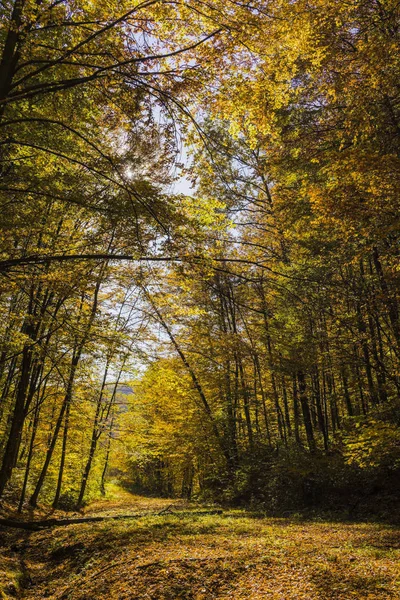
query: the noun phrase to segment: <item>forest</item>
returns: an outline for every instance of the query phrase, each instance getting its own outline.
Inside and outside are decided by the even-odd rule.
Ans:
[[[273,518],[324,515],[328,518],[399,522],[400,501],[400,325],[399,300],[400,162],[400,2],[389,0],[1,0],[0,15],[0,513],[23,523],[43,513],[82,515],[94,502],[106,506],[111,494],[171,501],[229,510],[258,511]],[[116,591],[76,598],[237,598],[241,595],[209,595],[205,593],[126,596]],[[248,598],[347,598],[352,595],[289,595],[244,595]],[[367,595],[358,598],[395,598],[397,594]]]

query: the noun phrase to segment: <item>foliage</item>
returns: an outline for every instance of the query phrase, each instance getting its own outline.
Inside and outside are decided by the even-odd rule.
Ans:
[[[117,502],[92,505],[87,514],[99,515],[102,511],[114,516],[126,512],[127,505],[142,516],[123,521],[112,521],[54,528],[50,537],[48,532],[33,532],[21,552],[33,583],[29,587],[25,585],[23,591],[27,598],[56,598],[62,594],[76,600],[86,597],[106,598],[115,597],[140,599],[146,595],[159,599],[180,597],[192,600],[233,597],[240,599],[270,597],[277,600],[319,597],[325,599],[345,600],[349,598],[389,599],[398,595],[398,532],[386,524],[328,522],[323,520],[271,519],[260,514],[238,510],[227,510],[217,515],[214,510],[174,501],[128,497],[126,493]],[[169,506],[169,512],[158,514]],[[43,570],[44,560],[48,568]]]
[[[0,496],[13,499],[21,512],[27,503],[80,508],[104,492],[108,475],[138,489],[165,495],[210,498],[231,502],[258,502],[272,510],[327,505],[341,494],[350,510],[364,488],[386,487],[399,466],[398,427],[400,313],[398,299],[399,100],[399,5],[393,0],[338,3],[331,0],[241,2],[212,0],[202,5],[153,0],[137,3],[20,1],[1,4],[0,115],[0,317]],[[193,184],[191,196],[173,192],[178,172]]]

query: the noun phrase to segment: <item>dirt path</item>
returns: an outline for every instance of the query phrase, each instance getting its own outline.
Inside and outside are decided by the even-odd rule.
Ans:
[[[400,534],[398,529],[376,524],[335,523],[263,518],[240,511],[225,511],[221,514],[212,514],[206,509],[172,501],[128,496],[112,503],[98,503],[91,506],[86,515],[111,515],[142,512],[145,516],[122,521],[106,521],[29,533],[9,534],[21,564],[21,598],[35,600],[46,598],[53,600],[171,600],[175,599],[194,600],[262,599],[347,600],[354,598],[365,600],[400,599]]]

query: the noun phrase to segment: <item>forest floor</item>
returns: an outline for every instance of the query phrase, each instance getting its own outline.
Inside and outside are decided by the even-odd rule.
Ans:
[[[93,503],[85,511],[86,516],[141,514],[128,520],[111,520],[72,525],[31,532],[14,529],[0,528],[0,598],[71,600],[210,600],[247,599],[285,600],[300,599],[305,600],[400,599],[400,531],[392,526],[373,523],[331,522],[313,520],[269,518],[241,510],[215,511],[211,508],[170,500],[145,498],[124,493],[113,501]]]

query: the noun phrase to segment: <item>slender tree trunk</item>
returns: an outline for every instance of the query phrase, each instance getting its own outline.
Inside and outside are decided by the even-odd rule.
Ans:
[[[286,384],[284,375],[282,375],[281,380],[282,393],[284,406],[285,419],[286,427],[288,434],[289,437],[293,436],[292,435],[292,431],[290,417],[288,402]]]
[[[22,510],[25,499],[26,492],[29,476],[31,463],[33,455],[34,444],[38,427],[41,404],[45,393],[46,383],[40,398],[38,394],[38,396],[35,408],[31,435],[29,448],[25,470],[24,479],[19,501],[18,510],[19,514]]]
[[[314,395],[317,413],[318,425],[319,429],[323,435],[324,447],[325,451],[329,450],[328,449],[328,439],[326,425],[323,411],[321,401],[321,394],[319,376],[319,371],[317,366],[316,366],[313,373],[312,380],[314,391]]]
[[[238,460],[237,433],[236,428],[236,412],[232,396],[231,382],[230,371],[231,367],[230,360],[227,360],[225,368],[226,394],[227,416],[227,424],[228,436],[227,445],[234,464],[238,465]]]
[[[400,332],[399,313],[398,304],[396,298],[392,295],[386,280],[379,255],[378,248],[374,246],[372,254],[373,261],[379,280],[382,292],[383,292],[383,299],[387,307],[389,318],[395,341],[398,353],[400,348]]]
[[[0,422],[4,415],[4,420],[8,419],[7,423],[10,425],[12,418],[12,412],[13,406],[10,407],[11,413],[5,411],[7,403],[6,401],[9,396],[10,391],[12,383],[13,382],[18,363],[16,356],[10,363],[9,369],[6,376],[2,391],[0,403]],[[0,441],[0,454],[7,439],[5,434]],[[8,430],[8,425],[5,429]]]
[[[264,343],[267,353],[269,359],[270,375],[273,392],[274,403],[277,416],[278,431],[280,439],[287,445],[286,433],[286,429],[282,411],[280,405],[274,369],[275,365],[272,349],[271,336],[270,338],[268,315],[268,309],[263,288],[260,285],[259,292],[262,304],[262,310],[265,332]]]
[[[342,367],[341,372],[341,373],[343,388],[344,397],[348,415],[353,416],[354,415],[354,411],[349,391],[348,382],[347,376],[345,371],[345,367]]]
[[[363,317],[361,310],[360,304],[358,301],[356,305],[357,313],[357,318],[359,334],[360,334],[361,344],[364,360],[364,364],[366,372],[369,391],[370,398],[373,405],[377,405],[378,400],[373,379],[371,363],[369,349],[367,339],[367,329]]]
[[[340,429],[340,423],[336,395],[336,387],[334,377],[331,371],[327,375],[327,383],[328,391],[330,402],[330,412],[331,416],[332,428],[334,432],[338,429]]]
[[[64,425],[61,454],[57,484],[56,490],[52,506],[53,509],[57,509],[61,493],[62,483],[63,479],[66,456],[67,448],[67,442],[69,431],[70,410],[71,406],[71,394],[67,402],[65,412]]]
[[[29,504],[33,507],[37,507],[37,501],[47,473],[58,437],[63,421],[66,408],[67,404],[67,398],[69,391],[68,389],[63,402],[56,422],[46,454],[45,460],[37,482],[34,491],[30,497]]]
[[[354,361],[355,369],[359,391],[362,414],[366,415],[368,411],[368,407],[365,398],[364,394],[362,378],[360,370],[358,353],[357,349],[357,345],[354,345],[353,349],[354,355]]]
[[[300,402],[302,409],[303,416],[303,420],[305,427],[307,440],[309,449],[312,454],[316,451],[316,446],[314,436],[313,428],[309,406],[308,399],[306,391],[306,382],[304,373],[302,371],[298,371],[297,376],[298,381]]]
[[[79,510],[82,505],[87,483],[89,476],[92,464],[95,454],[99,437],[99,430],[98,432],[100,410],[101,408],[101,400],[103,393],[103,389],[101,394],[96,406],[96,411],[93,425],[91,441],[90,445],[89,454],[82,477],[80,490],[77,502],[77,509]]]
[[[268,320],[265,307],[264,310],[264,323],[266,332],[265,343],[270,363],[270,374],[274,401],[277,417],[278,430],[280,439],[286,444],[287,443],[286,436],[285,425],[282,411],[279,400],[279,396],[277,386],[274,370],[274,361],[272,352],[272,348],[271,339],[269,333],[269,329]]]
[[[105,481],[108,468],[109,459],[110,455],[111,447],[112,434],[114,422],[114,415],[112,415],[107,440],[107,446],[105,460],[101,478],[100,487],[101,494],[104,496],[105,494]]]
[[[240,377],[242,391],[243,397],[244,410],[247,432],[248,437],[248,441],[250,449],[253,447],[253,435],[251,419],[250,408],[250,400],[247,385],[245,379],[243,365],[240,356],[237,356],[238,366]]]
[[[18,44],[19,44],[21,35],[20,31],[22,22],[22,15],[25,3],[25,0],[15,0],[11,17],[10,25],[8,30],[3,48],[3,52],[0,64],[0,101],[6,99],[11,89],[12,82],[14,77],[19,58]],[[5,104],[1,102],[0,107],[0,121],[4,113]]]
[[[268,444],[270,447],[272,443],[271,441],[270,428],[268,415],[266,403],[266,397],[263,385],[261,374],[261,369],[257,353],[254,353],[254,359],[257,372],[260,390],[262,401],[263,414],[266,432],[267,440],[268,440]]]
[[[98,298],[100,289],[107,263],[103,263],[95,287],[91,309],[89,317],[85,327],[83,335],[73,356],[72,363],[72,368],[73,374],[69,384],[69,392],[66,396],[65,421],[64,426],[62,449],[57,486],[52,506],[55,510],[58,505],[62,487],[66,455],[67,442],[69,430],[69,422],[75,374],[85,346],[88,340],[93,323],[97,312],[98,302]],[[113,236],[108,246],[110,247],[112,242]]]
[[[301,441],[299,427],[299,415],[298,394],[297,383],[295,374],[293,377],[293,405],[294,427],[294,431],[295,439],[297,444],[301,444]]]
[[[31,341],[26,343],[22,353],[21,371],[10,429],[0,472],[0,498],[10,478],[17,460],[19,447],[25,416],[25,402],[28,389],[31,369],[32,353]],[[30,340],[33,333],[33,329],[30,324],[25,330]]]
[[[110,357],[106,365],[100,392],[96,406],[96,411],[94,419],[89,454],[82,477],[80,490],[77,502],[77,507],[79,510],[82,505],[87,484],[98,442],[101,436],[102,430],[102,424],[107,421],[112,407],[114,403],[121,376],[126,362],[126,356],[123,361],[113,388],[112,394],[105,411],[105,417],[102,408],[106,383],[109,367],[109,362],[111,359]]]
[[[379,401],[383,403],[387,402],[386,379],[385,372],[378,353],[377,340],[377,336],[373,319],[372,315],[368,312],[368,320],[369,330],[371,342],[371,350],[375,365],[375,369],[377,384],[377,389]]]
[[[253,371],[253,390],[254,402],[255,422],[255,426],[258,440],[261,438],[261,431],[259,410],[258,391],[258,379],[255,366],[253,363],[254,370]]]
[[[191,460],[185,465],[183,473],[182,482],[181,496],[189,500],[191,499],[193,488],[193,475],[194,477],[193,461]]]

